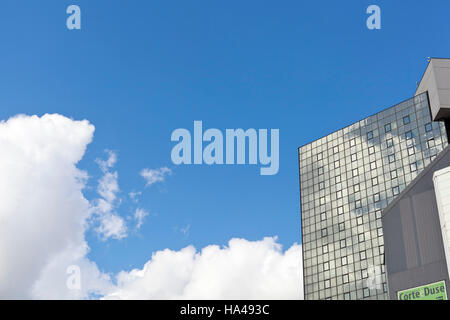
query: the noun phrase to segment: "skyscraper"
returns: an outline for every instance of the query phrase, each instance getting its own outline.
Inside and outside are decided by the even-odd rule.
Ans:
[[[387,282],[389,287],[389,298],[403,300],[447,300],[450,295],[450,232],[450,146],[447,146],[407,187],[401,194],[394,199],[382,213],[383,234],[385,245],[385,261]],[[448,140],[450,129],[450,59],[432,58],[429,63],[415,94],[427,92],[432,121],[441,121],[445,125]]]
[[[381,212],[448,144],[445,123],[433,122],[431,118],[428,92],[423,92],[401,103],[335,132],[327,136],[299,148],[299,160],[303,256],[304,293],[305,299],[388,299],[384,261],[384,248]]]

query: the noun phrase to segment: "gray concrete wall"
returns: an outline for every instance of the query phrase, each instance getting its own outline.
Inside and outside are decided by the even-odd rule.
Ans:
[[[429,95],[432,118],[435,121],[439,121],[447,119],[450,119],[450,59],[433,58],[431,59],[417,90],[415,95],[428,91]]]
[[[416,287],[444,280],[446,281],[447,293],[450,297],[449,278],[445,254],[433,181],[434,172],[450,166],[450,150],[448,146],[408,187],[405,191],[396,198],[391,205],[384,210],[382,218],[385,247],[385,260],[390,299],[396,300],[398,291]]]

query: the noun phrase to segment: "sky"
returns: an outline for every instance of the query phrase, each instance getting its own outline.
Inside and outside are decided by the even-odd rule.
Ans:
[[[429,0],[426,5],[418,1],[287,1],[124,1],[48,0],[42,1],[2,0],[0,6],[0,117],[3,135],[0,140],[4,179],[0,200],[11,199],[2,210],[5,217],[22,216],[24,223],[33,215],[37,227],[56,235],[42,242],[59,241],[76,244],[80,265],[97,276],[90,284],[105,296],[138,297],[208,297],[216,291],[218,297],[233,297],[238,294],[221,282],[207,292],[201,278],[182,294],[163,295],[177,265],[192,266],[180,279],[195,279],[206,263],[213,279],[220,276],[228,254],[247,267],[240,268],[228,279],[236,279],[255,272],[270,254],[278,263],[267,264],[265,279],[288,268],[300,290],[301,237],[298,162],[297,148],[352,123],[413,96],[427,64],[427,57],[450,57],[450,44],[447,40],[450,29],[448,0]],[[171,161],[172,131],[183,127],[192,132],[195,120],[203,121],[203,129],[279,129],[279,173],[271,176],[260,176],[260,165],[176,165]],[[41,262],[24,282],[22,291],[11,292],[2,281],[15,264],[0,266],[0,297],[43,297],[51,291],[59,298],[45,274],[74,248],[60,246],[46,250]],[[150,295],[135,278],[145,274],[146,266],[159,263],[168,274],[168,281]],[[368,30],[366,9],[371,3],[381,7],[381,30]],[[81,8],[81,30],[67,30],[67,7],[74,4]],[[15,242],[0,236],[5,257],[21,263],[35,263],[36,257],[10,257]],[[296,286],[286,294],[274,287],[271,295],[249,289],[247,297],[296,297]],[[64,218],[68,229],[77,230],[69,242],[53,222]],[[3,227],[12,229],[16,235],[26,230],[22,222],[5,219]],[[238,252],[253,252],[254,246],[261,247],[260,260],[246,261]],[[66,208],[68,194],[74,197],[74,207]],[[29,184],[40,190],[36,195],[24,186]],[[17,209],[19,204],[30,204],[28,210]],[[34,178],[21,177],[29,169]],[[213,255],[211,264],[201,261]],[[150,274],[148,286],[155,285]],[[76,298],[89,296],[87,290]],[[14,151],[19,145],[23,153]]]

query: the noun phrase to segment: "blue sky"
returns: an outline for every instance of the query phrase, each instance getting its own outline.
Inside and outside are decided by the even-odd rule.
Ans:
[[[4,0],[0,2],[0,119],[5,120],[18,113],[33,114],[58,113],[78,120],[87,119],[96,126],[95,136],[79,166],[91,174],[86,198],[94,199],[97,180],[102,174],[94,160],[106,157],[105,148],[117,152],[121,204],[118,212],[126,218],[137,207],[128,197],[128,191],[142,191],[139,206],[151,212],[140,230],[119,241],[103,241],[93,233],[88,235],[91,257],[103,269],[110,272],[142,266],[153,252],[167,248],[178,250],[190,244],[200,248],[210,244],[224,245],[233,237],[255,240],[277,235],[285,248],[301,241],[297,151],[298,147],[412,96],[426,66],[426,57],[450,57],[448,2],[439,0],[402,2],[398,1],[277,1],[114,1],[56,0],[36,1]],[[202,120],[204,128],[280,129],[280,170],[276,176],[259,176],[259,166],[173,166],[170,156],[172,146],[169,135],[177,128],[193,129],[193,120]],[[143,168],[167,167],[174,171],[164,182],[147,187],[139,172]],[[68,31],[65,25],[66,9],[69,4],[78,4],[82,11],[82,31]],[[380,5],[382,12],[382,30],[371,31],[366,28],[366,8],[371,4]],[[188,225],[191,231],[186,236],[178,230]]]

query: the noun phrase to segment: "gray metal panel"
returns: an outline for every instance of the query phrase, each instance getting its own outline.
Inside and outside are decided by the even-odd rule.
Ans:
[[[407,269],[403,236],[403,233],[398,231],[402,229],[402,225],[400,217],[400,214],[393,213],[383,217],[383,231],[384,235],[385,243],[389,244],[388,249],[385,245],[385,260],[390,262],[386,266],[388,274],[394,274],[406,269]],[[393,210],[400,210],[396,206]]]
[[[441,230],[440,228],[438,212],[434,190],[434,189],[415,195],[412,198],[415,219],[417,226],[417,239],[422,260],[422,264],[424,265],[446,259],[442,255],[444,252]],[[429,175],[425,178],[429,179]]]
[[[408,198],[399,202],[400,214],[402,230],[403,239],[404,253],[406,263],[406,267],[409,269],[414,268],[419,266],[419,256],[417,248],[416,233],[416,229],[414,217],[410,199]]]

